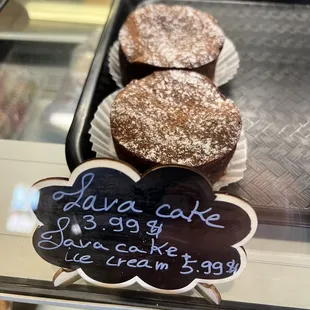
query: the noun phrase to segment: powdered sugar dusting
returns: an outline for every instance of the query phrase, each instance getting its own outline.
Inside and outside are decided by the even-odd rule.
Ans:
[[[144,63],[165,68],[195,68],[210,63],[218,57],[224,42],[224,33],[211,16],[206,13],[187,6],[169,6],[161,4],[151,4],[136,10],[130,14],[126,22],[120,31],[119,36],[120,45],[128,60],[132,63]]]
[[[233,150],[239,139],[241,128],[241,121],[239,111],[232,101],[224,98],[213,84],[206,77],[194,72],[175,70],[169,71],[159,71],[141,80],[134,80],[116,96],[111,108],[111,129],[113,137],[130,152],[141,158],[154,162],[164,164],[177,164],[191,166],[199,166],[220,158]]]

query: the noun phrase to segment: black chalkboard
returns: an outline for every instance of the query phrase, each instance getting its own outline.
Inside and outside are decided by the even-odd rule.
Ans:
[[[178,166],[164,166],[153,169],[142,176],[133,168],[123,162],[100,159],[87,162],[76,168],[69,179],[45,179],[33,185],[39,190],[40,198],[35,214],[42,225],[38,227],[33,236],[33,245],[38,254],[45,260],[51,264],[70,269],[77,269],[83,278],[93,283],[111,287],[123,287],[137,282],[149,289],[161,292],[184,292],[194,287],[197,282],[214,283],[229,281],[235,278],[244,270],[246,263],[246,255],[242,246],[254,235],[257,225],[257,219],[254,211],[247,203],[239,198],[221,193],[214,193],[207,180],[194,170]]]

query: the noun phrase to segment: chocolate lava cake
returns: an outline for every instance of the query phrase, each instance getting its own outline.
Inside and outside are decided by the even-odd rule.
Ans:
[[[130,14],[120,31],[119,36],[120,47],[119,52],[121,72],[124,85],[128,84],[131,80],[145,77],[155,71],[171,69],[184,69],[198,72],[209,77],[212,81],[214,78],[216,62],[224,44],[225,37],[223,32],[212,16],[207,13],[188,6],[171,6],[160,4],[151,4],[136,10]]]
[[[226,167],[234,154],[241,130],[241,120],[239,110],[231,100],[225,98],[208,78],[198,73],[184,70],[169,70],[167,71],[158,71],[140,80],[134,80],[118,93],[112,105],[110,115],[111,131],[116,151],[119,158],[134,166],[141,172],[160,164],[176,164],[196,168],[209,178],[212,183],[216,182],[225,172]]]

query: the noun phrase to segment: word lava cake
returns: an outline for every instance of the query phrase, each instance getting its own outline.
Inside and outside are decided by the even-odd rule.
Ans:
[[[175,164],[195,168],[204,174],[213,184],[225,174],[225,170],[235,151],[241,132],[241,120],[239,110],[231,100],[225,98],[208,78],[198,73],[182,70],[157,71],[141,80],[134,80],[118,93],[111,107],[110,120],[111,130],[116,152],[119,158],[129,163],[142,172],[156,165],[165,164]]]

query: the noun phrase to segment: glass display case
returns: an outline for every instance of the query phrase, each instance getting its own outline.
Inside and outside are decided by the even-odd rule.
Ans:
[[[6,111],[11,109],[19,112],[2,112],[2,125],[1,138],[5,139],[10,138],[17,140],[58,143],[64,143],[67,131],[90,66],[106,19],[109,11],[109,3],[76,2],[26,1],[17,2],[9,1],[1,13],[5,17],[1,22],[1,37],[2,63],[1,61],[3,100]],[[5,104],[12,96],[16,99],[17,103]]]
[[[10,0],[1,2],[0,21],[0,235],[0,300],[40,305],[38,309],[55,306],[70,308],[93,309],[109,308],[126,309],[148,308],[155,309],[261,309],[267,307],[271,309],[293,308],[310,309],[310,301],[307,288],[310,275],[309,212],[309,113],[308,90],[310,6],[303,1],[294,3],[238,1],[169,1],[174,4],[185,4],[208,11],[216,17],[226,33],[236,46],[240,59],[238,75],[219,90],[239,104],[248,145],[247,169],[243,180],[224,189],[230,194],[238,195],[248,200],[258,215],[258,229],[253,239],[245,246],[248,259],[247,269],[239,278],[231,282],[216,284],[224,302],[217,306],[209,303],[203,291],[195,288],[185,293],[169,295],[151,292],[137,284],[124,288],[111,289],[94,286],[81,279],[73,284],[55,288],[52,279],[59,268],[46,262],[37,255],[32,244],[32,233],[25,227],[13,230],[10,221],[12,205],[19,205],[25,196],[26,189],[39,180],[51,177],[69,177],[72,170],[80,163],[95,157],[89,138],[90,123],[100,102],[118,88],[109,72],[108,54],[126,17],[142,1],[130,0],[77,0],[65,1],[33,0]]]

